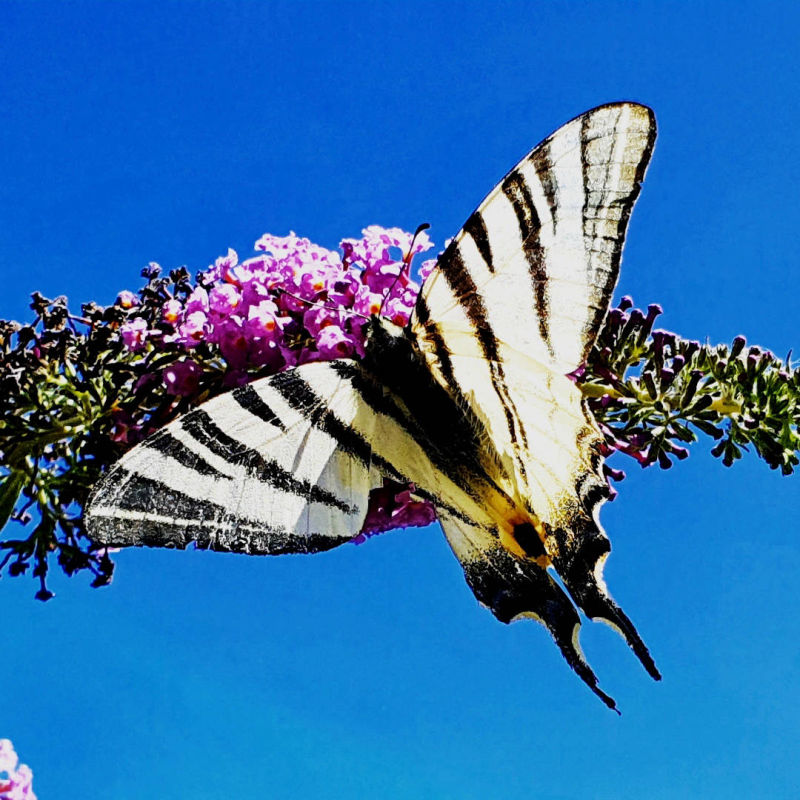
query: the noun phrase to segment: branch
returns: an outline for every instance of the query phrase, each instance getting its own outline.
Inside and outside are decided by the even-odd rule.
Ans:
[[[65,297],[50,300],[35,292],[31,305],[36,320],[28,326],[0,320],[0,531],[0,572],[18,576],[29,571],[39,582],[38,599],[53,597],[45,582],[51,554],[67,575],[88,570],[94,587],[109,584],[114,566],[106,549],[94,545],[85,534],[81,513],[94,483],[122,453],[186,410],[230,388],[308,361],[363,356],[367,317],[378,312],[399,325],[407,325],[420,286],[408,274],[412,256],[431,247],[427,235],[371,226],[360,239],[341,242],[342,256],[297,237],[263,236],[256,244],[259,255],[240,264],[233,250],[192,280],[184,267],[162,276],[159,265],[151,264],[142,273],[147,282],[137,294],[124,290],[111,307],[85,304],[80,315],[70,314]],[[620,451],[645,467],[656,464],[666,469],[689,455],[685,446],[703,433],[715,441],[711,452],[729,466],[750,447],[773,468],[789,475],[799,463],[800,370],[737,337],[730,346],[704,345],[652,328],[661,308],[652,304],[644,314],[627,298],[610,311],[585,365],[570,376],[581,389],[606,438],[606,455]],[[391,528],[430,523],[436,512],[404,485],[388,483],[372,492],[364,528],[355,541]],[[429,259],[419,271],[423,280],[436,263]],[[609,479],[621,480],[623,472],[606,466]]]

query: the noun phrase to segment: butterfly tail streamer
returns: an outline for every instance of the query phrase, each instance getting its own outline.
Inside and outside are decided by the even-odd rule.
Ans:
[[[498,544],[487,541],[486,530],[452,516],[442,509],[438,509],[438,517],[451,548],[463,567],[466,580],[479,602],[490,610],[497,619],[506,624],[525,618],[535,619],[546,627],[570,667],[609,708],[618,712],[614,699],[599,688],[597,677],[585,659],[579,643],[580,617],[568,596],[546,570],[533,561],[520,558]]]
[[[623,637],[650,676],[655,680],[661,680],[661,675],[650,652],[632,622],[610,595],[602,575],[604,565],[610,550],[610,542],[594,519],[585,517],[579,521],[574,522],[569,532],[562,530],[556,533],[562,544],[560,551],[568,555],[553,558],[554,566],[575,603],[589,619],[606,623]]]

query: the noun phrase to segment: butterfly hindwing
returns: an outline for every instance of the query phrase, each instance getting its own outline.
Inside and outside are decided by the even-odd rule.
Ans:
[[[578,641],[580,618],[570,599],[542,564],[511,551],[495,539],[487,538],[485,530],[465,520],[454,517],[445,510],[439,509],[438,516],[450,546],[462,565],[466,580],[479,602],[491,610],[500,621],[508,623],[525,618],[535,619],[546,627],[569,665],[599,698],[611,708],[617,710],[613,699],[599,688],[597,678],[585,659]]]

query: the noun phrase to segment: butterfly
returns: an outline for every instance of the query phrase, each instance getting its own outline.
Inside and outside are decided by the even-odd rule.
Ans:
[[[477,599],[504,623],[530,616],[545,625],[570,666],[611,709],[615,701],[602,691],[578,644],[579,610],[618,629],[651,676],[660,679],[657,667],[631,621],[609,595],[601,574],[611,546],[598,521],[598,510],[610,493],[603,474],[602,435],[570,374],[584,363],[607,313],[617,279],[627,224],[655,143],[654,112],[639,104],[623,102],[604,105],[576,117],[538,145],[494,188],[447,247],[423,287],[409,325],[402,329],[377,316],[371,317],[364,359],[308,363],[229,391],[178,418],[125,454],[97,484],[86,510],[87,531],[95,542],[117,546],[198,547],[255,554],[312,553],[351,541],[361,532],[370,491],[388,480],[414,484],[416,497],[429,501]]]

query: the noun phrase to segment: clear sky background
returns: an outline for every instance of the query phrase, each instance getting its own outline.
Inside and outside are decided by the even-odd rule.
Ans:
[[[618,293],[665,306],[662,325],[690,338],[730,341],[737,333],[782,355],[800,344],[798,297],[800,7],[795,3],[504,2],[500,3],[4,2],[0,6],[0,317],[26,319],[29,292],[110,303],[121,288],[137,289],[146,262],[202,269],[231,246],[246,256],[260,234],[296,232],[329,247],[371,223],[411,228],[427,220],[439,245],[454,233],[490,188],[530,147],[574,115],[603,102],[628,98],[654,107],[660,128],[654,159],[631,223]],[[52,580],[57,599],[39,604],[30,578],[0,581],[4,642],[0,668],[0,729],[34,771],[39,800],[135,800],[139,798],[548,798],[792,798],[800,796],[797,755],[800,670],[798,480],[773,473],[754,456],[726,471],[703,443],[669,473],[618,462],[630,475],[601,516],[615,547],[605,570],[611,590],[639,627],[665,677],[653,684],[615,633],[589,622],[581,637],[588,658],[624,713],[621,719],[604,707],[571,672],[542,627],[530,622],[505,627],[477,605],[438,528],[413,529],[314,557],[259,558],[139,550],[120,554],[113,586],[91,591],[85,578]]]

